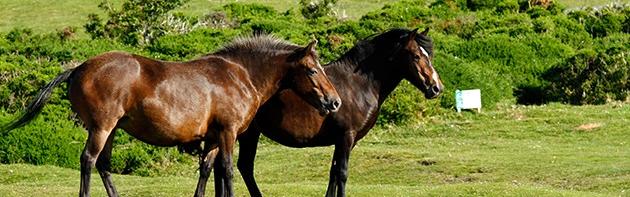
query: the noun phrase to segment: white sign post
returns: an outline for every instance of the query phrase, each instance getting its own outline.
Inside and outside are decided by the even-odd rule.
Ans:
[[[456,106],[457,112],[461,112],[461,109],[477,109],[478,112],[481,112],[481,98],[480,89],[472,89],[470,90],[456,90],[455,96],[456,98]]]

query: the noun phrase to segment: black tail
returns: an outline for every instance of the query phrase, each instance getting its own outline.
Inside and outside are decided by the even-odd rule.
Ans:
[[[0,132],[5,133],[14,129],[22,126],[29,122],[37,116],[42,110],[44,106],[48,100],[54,88],[63,82],[66,82],[71,75],[75,69],[70,69],[65,71],[54,78],[54,80],[42,88],[40,90],[36,96],[29,104],[26,109],[26,112],[18,119],[13,121],[6,125],[2,125]]]

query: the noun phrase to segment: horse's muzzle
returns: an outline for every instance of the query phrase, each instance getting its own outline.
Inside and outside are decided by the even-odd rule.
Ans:
[[[319,111],[320,113],[320,115],[326,115],[330,113],[334,113],[338,111],[342,103],[340,98],[336,97],[331,98],[327,97],[321,102],[322,104],[322,105]]]

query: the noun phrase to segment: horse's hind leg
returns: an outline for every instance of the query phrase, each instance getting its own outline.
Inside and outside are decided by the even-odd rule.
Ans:
[[[205,190],[207,181],[209,177],[209,175],[212,169],[212,166],[216,157],[218,152],[218,148],[211,147],[214,149],[210,150],[212,148],[207,144],[210,144],[206,142],[204,146],[204,149],[200,158],[199,165],[200,163],[200,175],[197,186],[195,194],[195,197],[198,197],[205,196]]]
[[[91,169],[93,168],[100,153],[103,149],[111,133],[115,126],[115,120],[112,124],[100,124],[96,127],[92,126],[89,126],[88,137],[85,147],[81,156],[81,175],[80,196],[89,196],[90,178],[91,173]]]
[[[108,138],[96,162],[96,167],[99,173],[104,185],[107,192],[108,196],[112,197],[119,196],[112,181],[110,172],[111,168],[111,153],[112,155],[113,142],[115,134],[115,130],[110,133]]]

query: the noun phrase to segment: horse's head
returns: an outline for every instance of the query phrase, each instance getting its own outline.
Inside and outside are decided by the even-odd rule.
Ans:
[[[417,29],[412,30],[407,34],[401,37],[400,44],[401,48],[395,56],[396,63],[402,66],[401,70],[404,78],[424,93],[425,97],[430,99],[435,98],[440,95],[444,87],[437,72],[433,67],[432,61],[433,57],[432,50],[433,52],[433,47],[431,39],[427,35],[429,28],[420,33],[417,33]]]
[[[292,64],[290,72],[291,77],[289,87],[293,90],[310,104],[317,108],[322,115],[338,111],[341,104],[341,100],[336,90],[329,80],[322,67],[319,62],[315,47],[318,41],[314,40],[305,47],[294,50],[288,59],[288,63]]]

